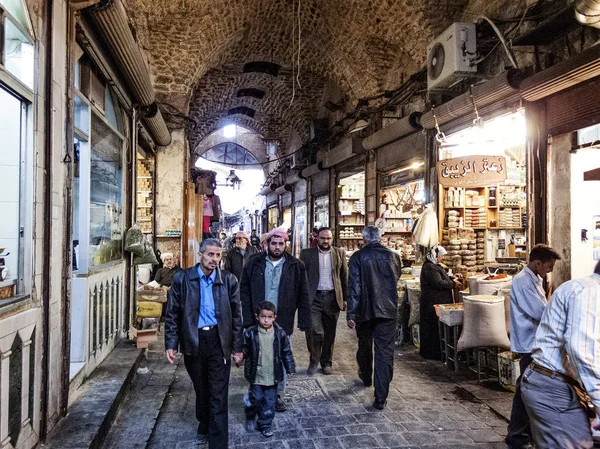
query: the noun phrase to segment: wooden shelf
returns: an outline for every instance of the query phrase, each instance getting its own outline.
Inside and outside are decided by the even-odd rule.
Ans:
[[[138,175],[137,178],[142,179],[152,179],[152,176]]]
[[[359,197],[342,197],[338,199],[341,200],[360,200],[365,198]]]

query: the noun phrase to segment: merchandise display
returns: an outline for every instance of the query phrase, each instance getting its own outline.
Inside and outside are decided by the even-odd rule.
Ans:
[[[337,234],[339,246],[346,250],[349,255],[353,252],[359,249],[362,244],[362,234],[365,224],[365,197],[364,173],[359,173],[345,178],[341,178],[338,188]]]
[[[136,215],[136,221],[143,232],[148,234],[153,232],[154,203],[153,190],[153,181],[154,163],[153,159],[144,159],[138,153],[136,187],[137,192]]]

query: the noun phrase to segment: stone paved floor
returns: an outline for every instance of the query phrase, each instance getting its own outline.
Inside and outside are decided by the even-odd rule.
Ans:
[[[298,449],[379,448],[504,448],[503,439],[506,432],[507,421],[474,396],[480,388],[490,399],[509,404],[513,394],[491,388],[473,387],[473,383],[451,375],[443,364],[422,360],[412,345],[396,349],[395,371],[387,407],[383,412],[372,409],[373,389],[363,387],[356,374],[355,353],[357,342],[354,332],[347,328],[341,315],[339,324],[333,375],[306,375],[308,361],[304,335],[298,332],[293,337],[293,345],[298,371],[289,383],[287,396],[288,411],[277,414],[274,423],[275,436],[267,440],[257,432],[249,433],[244,429],[243,395],[247,388],[241,369],[233,368],[229,393],[230,409],[230,448]],[[176,368],[164,362],[161,346],[157,344],[149,353],[148,359],[141,364],[151,372],[136,376],[132,389],[104,445],[108,449],[126,448],[181,449],[193,448],[197,423],[195,419],[193,389],[181,360]],[[465,390],[464,385],[470,386],[476,391]]]

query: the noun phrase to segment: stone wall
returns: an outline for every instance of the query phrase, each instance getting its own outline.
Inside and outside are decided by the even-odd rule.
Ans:
[[[156,217],[158,249],[163,252],[168,251],[180,256],[180,239],[163,237],[168,229],[177,229],[181,230],[183,213],[183,193],[184,183],[187,179],[187,158],[188,148],[184,130],[178,130],[172,132],[172,143],[167,147],[158,149],[156,160]]]
[[[552,276],[552,284],[554,288],[571,278],[571,220],[566,218],[571,216],[571,157],[569,152],[571,148],[571,133],[553,137],[548,149],[548,155],[547,180],[552,180],[547,184],[548,196],[548,239],[549,245],[556,249],[562,256],[562,260],[557,261]]]

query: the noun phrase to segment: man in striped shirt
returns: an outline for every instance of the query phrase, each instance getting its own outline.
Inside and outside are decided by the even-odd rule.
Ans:
[[[600,411],[600,261],[591,276],[566,282],[557,289],[544,312],[536,334],[533,350],[533,362],[522,376],[521,393],[530,418],[534,441],[538,449],[585,449],[593,447],[589,417],[582,389],[588,394],[596,414]]]

